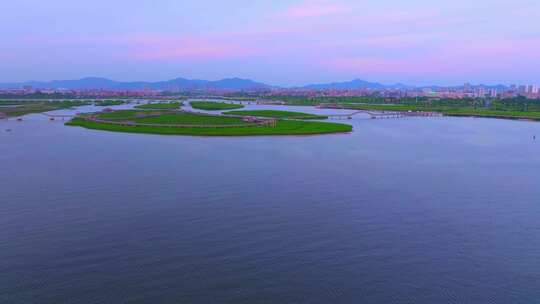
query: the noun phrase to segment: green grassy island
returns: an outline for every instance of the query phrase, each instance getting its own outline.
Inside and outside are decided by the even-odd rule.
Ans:
[[[226,114],[243,116],[266,117],[274,118],[293,119],[306,119],[310,120],[312,119],[317,120],[328,119],[328,117],[326,116],[312,114],[299,112],[286,111],[276,110],[247,110],[245,111],[230,111],[223,114]]]
[[[243,105],[231,104],[230,104],[218,102],[195,101],[190,103],[193,108],[196,109],[210,111],[229,110],[245,108],[244,107]]]
[[[159,111],[148,110],[122,110],[118,111],[80,115],[65,124],[71,126],[78,126],[90,129],[120,132],[171,135],[220,136],[244,136],[267,135],[307,135],[352,132],[352,126],[346,124],[293,120],[262,119],[233,117],[187,112]]]
[[[137,109],[142,109],[161,110],[170,110],[179,109],[183,104],[180,102],[172,102],[170,103],[152,103],[141,105],[136,106]]]

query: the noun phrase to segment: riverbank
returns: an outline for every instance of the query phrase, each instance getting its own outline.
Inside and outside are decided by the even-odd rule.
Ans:
[[[13,101],[2,103],[0,105],[5,105],[0,108],[0,112],[5,114],[6,117],[17,117],[29,114],[36,113],[41,113],[45,112],[82,106],[91,104],[91,102],[84,101],[78,100],[64,100],[60,101],[53,101],[31,102],[19,102]]]
[[[443,106],[435,107],[408,105],[395,105],[391,104],[387,105],[370,105],[364,104],[360,105],[344,104],[345,105],[339,105],[339,109],[360,110],[387,111],[400,112],[433,112],[440,113],[445,116],[468,117],[493,118],[502,119],[510,119],[519,120],[519,119],[540,121],[540,112],[536,111],[517,111],[495,110],[481,108],[473,109],[474,108],[441,107]],[[326,105],[322,105],[323,108]]]
[[[491,111],[487,110],[483,111],[469,111],[465,110],[459,111],[451,110],[442,112],[442,114],[446,116],[467,117],[490,118],[502,119],[523,120],[527,120],[540,121],[540,112],[524,112],[502,111]]]

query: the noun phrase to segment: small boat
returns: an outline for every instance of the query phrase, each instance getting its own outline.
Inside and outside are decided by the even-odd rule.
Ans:
[[[11,132],[13,130],[11,129],[5,129],[6,132]]]

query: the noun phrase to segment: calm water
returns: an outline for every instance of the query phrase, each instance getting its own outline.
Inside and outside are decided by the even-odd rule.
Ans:
[[[533,142],[532,135],[540,135],[540,123],[484,119],[452,118],[372,120],[360,116],[349,122],[355,125],[354,134],[299,137],[201,138],[109,133],[62,126],[61,122],[50,122],[38,115],[31,115],[22,122],[0,120],[0,303],[472,303],[538,303],[540,299],[540,140]]]

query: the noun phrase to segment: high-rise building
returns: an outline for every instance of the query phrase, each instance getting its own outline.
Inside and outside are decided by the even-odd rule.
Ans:
[[[478,97],[485,97],[486,93],[486,89],[483,87],[479,87],[477,91],[478,95],[477,93]]]
[[[532,85],[531,93],[534,94],[538,94],[539,92],[539,86],[537,85]]]
[[[469,83],[465,83],[463,89],[464,92],[467,93],[468,93],[472,91],[471,88],[471,84]]]

